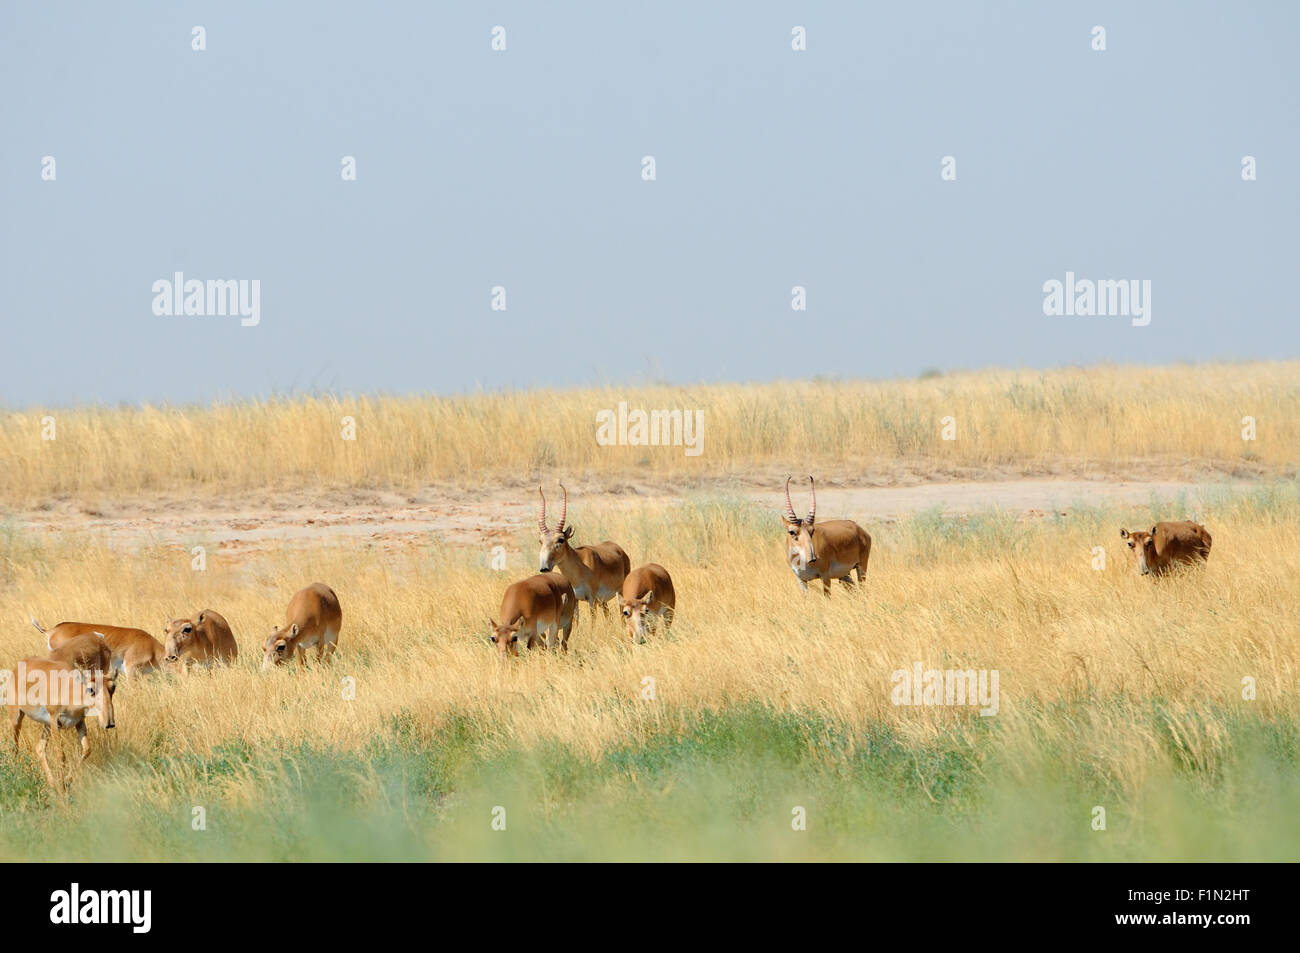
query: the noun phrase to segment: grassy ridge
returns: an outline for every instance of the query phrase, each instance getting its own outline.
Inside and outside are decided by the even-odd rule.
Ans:
[[[124,683],[113,734],[92,728],[96,752],[76,776],[72,806],[51,804],[29,752],[0,757],[0,851],[14,859],[85,848],[68,831],[98,829],[106,856],[303,858],[556,856],[1254,858],[1293,856],[1300,839],[1289,806],[1300,791],[1300,485],[1288,480],[1252,493],[1214,497],[1198,514],[1213,530],[1216,548],[1205,570],[1153,582],[1130,572],[1116,529],[1184,514],[1181,502],[1133,509],[1071,507],[1068,516],[1025,522],[994,510],[955,520],[932,512],[870,530],[876,540],[865,594],[802,597],[784,564],[775,514],[733,499],[699,495],[672,509],[569,510],[580,539],[618,538],[637,563],[652,558],[671,569],[680,600],[674,633],[632,648],[612,620],[581,613],[568,659],[537,653],[499,667],[482,636],[507,581],[530,573],[535,542],[521,526],[505,575],[489,570],[485,554],[431,544],[401,557],[371,558],[360,540],[314,550],[286,549],[192,573],[185,548],[155,547],[124,561],[107,540],[0,535],[0,657],[9,662],[42,648],[26,617],[100,619],[158,630],[162,617],[212,606],[230,618],[244,655],[234,670]],[[333,670],[258,672],[257,645],[295,588],[316,578],[333,584],[345,608],[339,658]],[[983,719],[969,709],[900,707],[890,704],[891,673],[918,660],[928,668],[996,668],[1001,674],[999,715]],[[508,835],[489,829],[491,807],[507,807]],[[809,808],[809,831],[789,830],[793,805]],[[1107,807],[1108,833],[1090,829],[1092,806]],[[206,807],[209,831],[190,830],[192,807]],[[828,517],[842,515],[831,492],[818,504]],[[1105,571],[1092,569],[1096,545],[1108,550]],[[340,692],[341,676],[355,678],[355,700]],[[1243,677],[1255,679],[1257,698],[1242,698]],[[642,698],[645,677],[655,678],[656,699]]]
[[[432,480],[479,484],[484,478],[513,479],[551,472],[599,477],[656,475],[668,479],[695,479],[773,467],[779,471],[839,475],[874,467],[907,467],[926,473],[978,467],[1085,469],[1102,465],[1121,472],[1135,461],[1233,471],[1293,472],[1300,439],[1300,362],[1279,362],[1179,367],[1108,367],[1037,372],[979,372],[912,381],[790,383],[507,393],[448,398],[310,398],[184,408],[29,410],[0,413],[0,501],[25,502],[60,494],[223,491],[302,486],[414,488]],[[680,449],[599,446],[595,439],[597,411],[616,408],[621,400],[632,408],[702,410],[703,453],[689,457]],[[1242,417],[1257,419],[1257,440],[1242,440]],[[956,440],[942,440],[942,419],[953,416]],[[356,440],[342,440],[343,418],[355,420]],[[55,440],[42,440],[45,416],[53,416]]]

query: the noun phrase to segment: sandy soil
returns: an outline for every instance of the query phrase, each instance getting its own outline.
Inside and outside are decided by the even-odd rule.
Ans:
[[[92,505],[76,500],[51,501],[37,508],[7,511],[5,520],[20,530],[37,534],[74,532],[106,536],[110,543],[128,550],[150,545],[207,546],[232,557],[284,544],[315,546],[348,539],[365,541],[379,549],[393,549],[437,540],[455,545],[482,546],[507,541],[521,528],[535,527],[536,491],[521,486],[474,492],[446,487],[428,487],[414,494],[372,490],[296,491],[198,499],[157,496],[115,500]],[[1068,512],[1073,506],[1112,503],[1139,505],[1184,495],[1193,510],[1206,493],[1249,488],[1253,481],[1230,480],[1205,483],[1068,479],[997,479],[977,481],[921,482],[896,486],[819,485],[819,510],[824,518],[849,517],[868,527],[937,507],[950,516],[995,507],[1027,519]],[[571,517],[580,519],[582,510],[640,506],[669,506],[699,492],[661,486],[624,484],[612,489],[576,483],[570,487]],[[778,513],[784,500],[779,480],[771,489],[741,482],[722,489]],[[802,512],[807,500],[804,490],[792,491],[796,509]]]

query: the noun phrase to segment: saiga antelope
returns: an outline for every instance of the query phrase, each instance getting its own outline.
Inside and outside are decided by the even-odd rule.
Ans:
[[[115,689],[115,673],[76,668],[75,662],[59,657],[56,649],[53,658],[25,658],[12,670],[5,672],[7,702],[12,728],[13,747],[16,755],[24,716],[44,727],[36,748],[37,758],[52,789],[59,788],[46,756],[46,747],[52,731],[75,727],[80,742],[83,762],[89,755],[89,742],[85,721],[87,715],[96,715],[105,729],[114,728],[113,696]],[[56,749],[63,758],[56,739]]]
[[[675,610],[675,593],[669,573],[659,564],[649,563],[631,570],[625,579],[617,599],[629,638],[636,643],[644,643],[647,633],[653,630],[656,619],[663,619],[665,629],[671,626]]]
[[[112,652],[102,634],[97,632],[75,636],[62,642],[58,648],[50,651],[47,658],[68,663],[72,668],[101,672],[108,674],[114,672]]]
[[[566,579],[554,573],[540,573],[509,586],[504,594],[500,614],[501,622],[488,618],[489,640],[496,646],[499,657],[518,656],[517,642],[521,635],[526,637],[526,645],[531,651],[540,638],[545,638],[547,649],[554,649],[558,641],[561,651],[567,653],[567,645],[576,614],[577,600],[573,589]]]
[[[99,634],[103,636],[113,655],[113,667],[127,676],[143,673],[156,672],[164,668],[166,652],[162,644],[143,629],[95,624],[63,622],[47,631],[33,618],[30,623],[46,637],[47,645],[53,651],[74,637],[89,634]]]
[[[215,662],[233,663],[238,657],[238,648],[229,624],[219,613],[209,609],[201,610],[193,619],[167,619],[164,627],[166,662],[183,664],[190,659],[209,667]]]
[[[293,595],[287,609],[285,627],[275,627],[264,643],[263,671],[282,664],[297,655],[300,668],[305,666],[305,649],[316,645],[316,660],[330,662],[335,651],[342,619],[341,607],[335,592],[326,584],[314,583]]]
[[[785,492],[785,510],[782,519],[787,535],[787,561],[805,592],[809,581],[819,579],[823,582],[823,594],[829,596],[831,580],[839,579],[850,589],[853,585],[850,575],[856,570],[857,582],[862,584],[870,553],[872,537],[855,522],[850,520],[831,520],[815,524],[815,483],[810,475],[811,502],[807,517],[801,520],[796,514],[791,503],[788,477]]]
[[[595,545],[572,547],[569,541],[573,534],[573,527],[566,526],[567,504],[567,490],[561,485],[564,499],[558,525],[554,531],[547,526],[545,496],[539,486],[540,506],[538,520],[540,548],[539,559],[539,573],[546,573],[555,568],[567,579],[578,599],[588,602],[593,611],[598,604],[607,615],[609,599],[621,591],[622,584],[630,569],[630,560],[623,549],[609,540]]]
[[[1126,541],[1127,547],[1136,557],[1136,568],[1140,575],[1164,575],[1179,564],[1203,564],[1207,562],[1213,539],[1204,526],[1190,520],[1156,523],[1149,532],[1143,531],[1130,532],[1121,527],[1120,536]]]

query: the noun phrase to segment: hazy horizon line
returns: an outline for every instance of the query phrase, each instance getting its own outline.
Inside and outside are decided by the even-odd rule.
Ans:
[[[167,400],[153,400],[105,402],[0,404],[0,413],[17,414],[44,409],[57,410],[200,409],[332,399],[341,402],[360,400],[450,401],[470,398],[583,392],[608,393],[622,389],[630,391],[765,387],[801,384],[876,384],[1001,374],[1053,374],[1065,372],[1131,368],[1149,370],[1168,368],[1279,365],[1300,362],[1298,356],[1259,358],[1226,358],[1156,362],[1099,360],[1089,363],[1072,362],[1042,367],[991,364],[966,368],[925,368],[915,374],[901,374],[890,377],[869,376],[853,377],[835,374],[763,379],[699,381],[684,383],[662,380],[608,381],[567,386],[517,385],[490,388],[465,389],[449,392],[421,391],[392,392],[377,390],[359,392],[317,388],[257,394],[217,396],[210,400],[173,403]]]

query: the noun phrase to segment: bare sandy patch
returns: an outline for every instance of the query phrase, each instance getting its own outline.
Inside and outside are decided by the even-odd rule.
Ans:
[[[130,551],[145,546],[213,546],[229,557],[287,544],[307,547],[359,541],[380,549],[401,548],[433,542],[468,547],[491,546],[535,525],[536,486],[498,486],[472,491],[438,484],[410,493],[387,490],[301,490],[195,498],[158,495],[109,500],[57,500],[35,508],[10,510],[6,519],[20,532],[40,534],[82,533],[105,536],[114,545]],[[1081,505],[1141,505],[1184,497],[1193,509],[1213,493],[1250,488],[1256,481],[1230,480],[1215,481],[1071,479],[995,479],[915,482],[891,485],[830,481],[819,483],[819,510],[824,518],[848,517],[868,526],[899,520],[917,512],[937,510],[946,515],[961,515],[994,508],[1024,519],[1064,514]],[[747,477],[681,488],[648,481],[604,485],[577,479],[570,486],[571,516],[592,511],[675,505],[691,498],[719,493],[743,499],[776,513],[783,505],[783,480]],[[806,486],[791,485],[797,510],[806,507]],[[559,491],[551,488],[547,497],[558,505]]]

